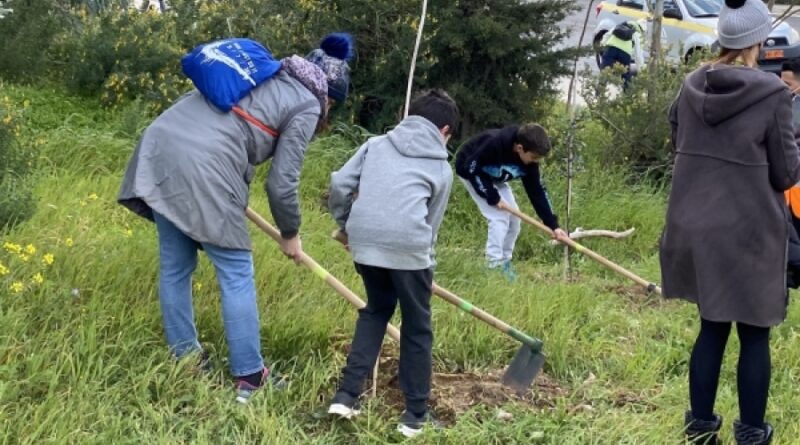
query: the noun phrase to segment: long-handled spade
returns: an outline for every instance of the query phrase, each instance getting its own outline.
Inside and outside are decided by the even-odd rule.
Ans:
[[[359,309],[367,306],[359,297],[333,276],[308,255],[303,253],[301,257],[300,262],[339,293],[354,306]],[[270,224],[262,217],[249,207],[246,207],[246,216],[262,230],[277,242],[281,239],[279,231]],[[398,342],[400,341],[400,334],[398,329],[390,323],[387,327],[387,334],[393,339]]]
[[[434,294],[478,319],[503,332],[522,343],[520,348],[515,355],[505,372],[501,382],[519,392],[525,392],[542,369],[545,361],[545,356],[542,351],[543,345],[542,341],[526,334],[511,326],[438,285],[434,282],[432,288]],[[332,237],[346,246],[348,241],[345,234],[340,231],[334,231]]]
[[[433,293],[448,302],[522,343],[503,376],[502,383],[519,392],[525,392],[542,369],[545,361],[545,356],[542,351],[543,342],[520,331],[445,289],[433,283]]]
[[[611,270],[620,274],[645,287],[648,292],[655,292],[660,295],[662,294],[661,288],[657,285],[640,277],[632,272],[613,262],[571,239],[568,238],[561,241],[578,252],[590,257]],[[523,213],[517,209],[502,205],[502,209],[516,216],[525,222],[549,234],[552,234],[552,230],[539,221]]]

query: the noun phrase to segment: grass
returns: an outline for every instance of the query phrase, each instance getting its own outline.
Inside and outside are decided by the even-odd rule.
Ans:
[[[0,443],[153,443],[378,444],[400,442],[392,433],[399,408],[387,392],[368,401],[365,415],[354,422],[334,422],[314,416],[331,396],[354,325],[356,311],[315,276],[285,260],[272,241],[252,226],[264,356],[293,382],[287,393],[261,393],[246,407],[235,405],[226,366],[226,349],[213,270],[204,256],[195,277],[195,314],[202,343],[209,349],[217,370],[211,377],[196,376],[189,361],[171,361],[164,347],[156,289],[157,247],[153,226],[114,203],[124,166],[134,147],[131,128],[141,127],[129,114],[107,115],[90,102],[46,88],[25,88],[5,84],[3,90],[17,105],[30,100],[22,141],[45,140],[38,148],[37,211],[32,219],[3,234],[1,242],[36,248],[24,262],[19,255],[0,249],[0,260],[10,271],[0,279],[0,416],[6,426],[0,431]],[[530,227],[525,228],[517,249],[518,282],[511,285],[482,268],[484,223],[461,185],[456,184],[440,237],[438,283],[545,342],[547,380],[561,389],[553,393],[538,385],[543,403],[506,402],[501,408],[514,416],[510,421],[496,419],[496,407],[480,403],[467,407],[445,431],[428,433],[413,442],[428,444],[631,444],[677,443],[681,438],[682,416],[688,400],[687,359],[698,327],[695,308],[642,295],[633,286],[587,259],[573,255],[575,281],[561,280],[561,252]],[[662,191],[626,185],[618,173],[588,170],[577,178],[573,220],[583,228],[638,229],[633,237],[622,240],[588,239],[585,244],[647,278],[658,280],[657,241],[663,220],[665,197]],[[362,296],[364,291],[346,252],[328,237],[335,224],[319,205],[329,177],[355,147],[348,135],[332,135],[318,139],[309,150],[301,184],[304,248],[324,267]],[[439,300],[433,299],[436,373],[485,375],[507,365],[518,344]],[[787,321],[773,332],[773,377],[768,417],[777,428],[777,444],[792,444],[800,434],[800,405],[795,394],[800,378],[798,310],[793,304]],[[736,341],[733,335],[723,370],[717,409],[727,418],[722,437],[731,442],[730,425],[738,415],[735,382]],[[553,197],[561,201],[565,184],[551,164],[545,173]],[[269,216],[263,191],[254,184],[250,204],[263,216]],[[15,294],[8,286],[20,281],[24,289]],[[43,283],[35,283],[35,274],[42,273]],[[49,266],[45,254],[54,256]]]

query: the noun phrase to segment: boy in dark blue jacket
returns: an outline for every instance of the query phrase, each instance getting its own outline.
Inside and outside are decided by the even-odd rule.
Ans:
[[[456,171],[483,215],[488,221],[488,235],[486,245],[486,256],[489,268],[500,268],[511,282],[517,277],[511,262],[515,243],[520,231],[520,220],[509,213],[502,207],[518,208],[511,189],[506,182],[520,177],[534,209],[545,225],[553,230],[555,239],[568,238],[567,234],[559,228],[557,217],[553,212],[540,176],[539,161],[550,153],[551,143],[546,131],[539,124],[528,124],[521,127],[513,126],[485,131],[475,136],[462,145],[456,157]]]

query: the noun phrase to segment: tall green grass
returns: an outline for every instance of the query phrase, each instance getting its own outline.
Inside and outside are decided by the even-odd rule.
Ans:
[[[190,361],[175,362],[168,356],[162,337],[156,285],[157,247],[153,226],[114,203],[124,166],[133,149],[130,116],[102,114],[91,102],[66,96],[58,91],[4,86],[4,94],[31,101],[24,137],[45,139],[39,154],[37,197],[38,210],[28,222],[3,235],[2,242],[36,248],[24,262],[19,255],[0,249],[0,260],[10,271],[0,279],[0,434],[1,443],[154,443],[377,444],[400,442],[392,433],[399,412],[395,401],[383,396],[368,401],[364,416],[353,422],[336,422],[315,416],[333,393],[357,312],[313,275],[285,259],[271,240],[252,227],[264,356],[293,382],[286,393],[263,392],[244,408],[233,403],[214,270],[203,256],[195,278],[195,314],[203,345],[210,351],[216,370],[211,376],[197,376]],[[495,408],[480,403],[472,406],[443,431],[427,433],[414,442],[428,444],[630,444],[679,443],[687,399],[687,361],[698,323],[693,307],[642,295],[623,279],[578,256],[573,256],[574,282],[561,281],[561,250],[531,228],[525,227],[516,251],[520,279],[512,285],[482,267],[485,224],[461,185],[456,182],[440,237],[436,282],[543,341],[548,358],[544,373],[563,390],[555,393],[534,387],[546,404],[507,403],[502,408],[514,415],[510,421],[496,419]],[[664,211],[664,193],[643,185],[631,186],[618,172],[586,171],[576,178],[574,221],[583,228],[638,229],[630,239],[585,241],[586,245],[652,280],[659,280],[656,248]],[[355,149],[352,136],[334,135],[317,139],[308,151],[301,186],[304,249],[358,294],[364,293],[347,252],[327,237],[335,225],[320,203],[330,175]],[[485,374],[508,364],[518,344],[441,301],[433,299],[435,372]],[[800,366],[798,310],[794,304],[787,321],[773,335],[773,379],[768,417],[776,425],[778,444],[793,444],[800,435],[800,405],[796,397]],[[726,417],[725,440],[732,441],[729,426],[737,415],[734,338],[724,365],[717,409]],[[564,183],[553,164],[545,170],[554,202],[562,202]],[[252,188],[251,205],[264,216],[269,214],[261,184],[264,168]],[[524,210],[532,212],[521,190],[516,191]],[[20,281],[24,288],[16,294],[8,286]]]

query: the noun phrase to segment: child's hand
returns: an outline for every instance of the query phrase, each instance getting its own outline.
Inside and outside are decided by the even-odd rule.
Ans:
[[[348,235],[343,230],[339,229],[337,229],[331,234],[332,238],[344,245],[345,249],[349,251],[349,242]]]
[[[502,199],[498,201],[498,203],[494,206],[497,208],[501,210],[506,210],[508,209],[508,205]]]
[[[552,238],[558,241],[562,242],[568,239],[569,239],[569,235],[564,231],[560,228],[558,228],[552,231]]]

